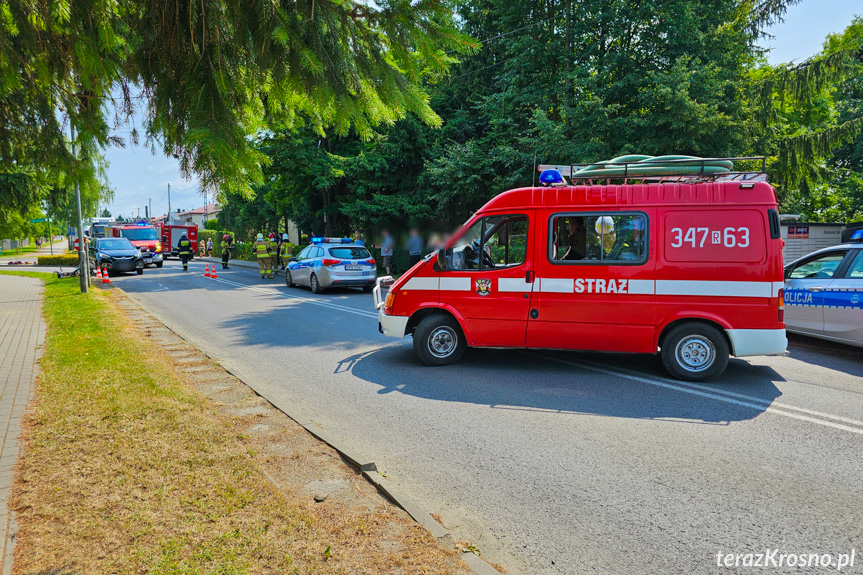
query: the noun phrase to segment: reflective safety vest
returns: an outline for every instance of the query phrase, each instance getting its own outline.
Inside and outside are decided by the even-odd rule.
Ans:
[[[290,242],[286,241],[284,241],[281,245],[280,252],[281,256],[285,257],[293,255],[292,254],[291,247],[291,246]]]
[[[269,242],[270,247],[273,253],[277,253],[278,251],[278,240],[274,239],[270,239]]]
[[[270,247],[266,240],[257,240],[254,245],[255,251],[257,258],[264,258],[269,257],[270,253]]]
[[[191,253],[191,240],[180,240],[178,243],[178,253],[181,255],[187,255]]]

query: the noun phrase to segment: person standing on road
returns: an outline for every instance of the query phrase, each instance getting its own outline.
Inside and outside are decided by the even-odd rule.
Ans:
[[[407,247],[410,257],[410,266],[412,267],[422,259],[423,241],[419,235],[418,230],[415,228],[410,231],[410,235],[408,240]]]
[[[228,262],[230,258],[230,252],[233,247],[233,238],[229,234],[225,234],[223,237],[220,245],[222,254],[222,265],[223,269],[229,269]]]
[[[289,259],[293,256],[291,248],[291,244],[287,233],[282,235],[282,240],[280,244],[280,248],[279,252],[281,260],[281,264],[280,269],[284,270]]]
[[[391,268],[393,256],[394,245],[394,241],[387,228],[382,230],[381,253],[383,266],[387,275],[391,275]]]
[[[190,259],[192,252],[192,245],[186,233],[183,232],[178,242],[178,254],[182,262],[183,271],[188,271],[188,260]]]
[[[273,263],[275,267],[274,269],[278,269],[279,259],[279,245],[278,234],[274,232],[271,232],[268,237],[268,240],[270,247],[272,263]]]
[[[358,230],[355,230],[354,237],[354,242],[356,245],[365,246],[362,233]]]
[[[258,260],[260,274],[262,279],[266,276],[270,279],[274,278],[272,267],[271,250],[269,241],[265,239],[262,233],[258,233],[254,246],[257,262]]]
[[[213,248],[213,242],[212,238],[208,238],[207,240],[206,247],[206,253],[207,257],[211,257],[212,252]]]

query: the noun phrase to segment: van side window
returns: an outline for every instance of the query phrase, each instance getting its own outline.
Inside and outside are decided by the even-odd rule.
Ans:
[[[528,221],[524,215],[487,216],[474,222],[471,226],[447,252],[447,270],[473,270],[507,268],[523,264],[526,256]]]
[[[645,262],[647,258],[647,217],[643,214],[557,214],[551,217],[552,238],[549,247],[549,258],[554,263],[584,262],[627,263],[635,264]]]

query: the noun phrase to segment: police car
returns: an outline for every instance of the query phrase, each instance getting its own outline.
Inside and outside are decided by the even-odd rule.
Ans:
[[[863,230],[857,230],[852,236],[850,243],[822,249],[789,264],[785,268],[785,285],[784,289],[785,321],[787,331],[859,347],[863,347]]]
[[[309,286],[312,292],[317,294],[330,287],[358,287],[369,293],[375,285],[376,277],[376,264],[370,253],[364,246],[356,244],[349,238],[316,237],[311,240],[312,244],[305,248],[296,256],[290,259],[285,269],[285,279],[287,287],[302,286]]]

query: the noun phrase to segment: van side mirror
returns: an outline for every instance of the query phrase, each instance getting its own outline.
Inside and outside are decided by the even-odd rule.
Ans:
[[[440,248],[437,253],[437,261],[438,267],[442,270],[447,270],[446,253],[446,248]]]

